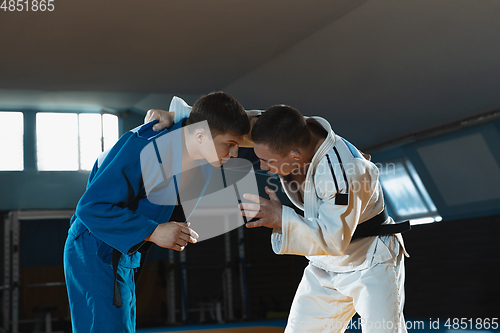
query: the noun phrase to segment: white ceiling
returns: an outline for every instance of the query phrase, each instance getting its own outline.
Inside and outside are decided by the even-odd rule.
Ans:
[[[247,108],[265,108],[278,103],[290,104],[306,114],[323,116],[331,122],[334,130],[360,147],[369,147],[394,138],[500,107],[500,0],[187,0],[109,1],[88,0],[84,1],[54,1],[54,12],[0,12],[0,108],[74,108],[100,107],[114,109],[133,109],[166,108],[172,95],[179,95],[192,103],[199,96],[215,90],[223,90],[232,94]]]

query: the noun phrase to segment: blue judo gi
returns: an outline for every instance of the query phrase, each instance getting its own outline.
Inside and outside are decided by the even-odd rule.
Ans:
[[[182,148],[181,121],[168,130],[164,130],[159,133],[152,130],[153,123],[146,124],[124,134],[108,153],[100,165],[97,161],[89,177],[86,191],[78,203],[75,214],[72,218],[64,251],[64,269],[71,312],[73,333],[103,332],[107,333],[124,332],[135,332],[136,320],[136,306],[134,272],[140,265],[141,254],[138,250],[148,236],[154,231],[158,224],[169,221],[178,197],[177,184],[180,179]],[[115,278],[112,265],[113,248],[121,253],[118,269],[117,281],[122,303],[121,308],[113,305]],[[208,164],[201,167],[206,182],[198,200],[204,192],[209,179],[212,167]],[[156,152],[154,159],[144,160],[144,152],[153,148]],[[162,164],[170,171],[157,175]],[[145,174],[145,168],[151,168],[149,173]]]

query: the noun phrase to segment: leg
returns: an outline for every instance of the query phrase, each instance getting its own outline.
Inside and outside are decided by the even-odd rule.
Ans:
[[[374,265],[373,267],[344,276],[340,284],[339,289],[345,294],[353,298],[354,307],[360,316],[360,323],[364,333],[384,332],[389,333],[406,333],[406,326],[403,314],[404,298],[404,258],[403,251],[396,250],[395,256],[392,260]]]
[[[343,295],[331,286],[331,274],[310,264],[305,270],[292,304],[285,333],[314,333],[329,333],[334,332],[339,333],[343,333],[355,312],[352,298]]]
[[[105,263],[97,256],[98,240],[87,232],[75,237],[70,233],[66,242],[64,254],[64,268],[71,313],[73,333],[120,332],[135,332],[135,292],[133,276],[133,269],[119,267],[120,278],[119,283],[123,304],[123,308],[116,308],[113,304],[113,293],[114,277],[111,264]]]

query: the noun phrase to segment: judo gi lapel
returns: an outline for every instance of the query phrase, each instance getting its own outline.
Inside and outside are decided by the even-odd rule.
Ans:
[[[320,124],[327,132],[327,136],[322,144],[318,149],[313,157],[307,173],[304,188],[304,208],[305,218],[316,217],[319,205],[316,194],[314,179],[315,173],[318,165],[328,152],[335,146],[336,140],[335,134],[331,128],[330,124],[324,119],[320,117],[310,117]]]

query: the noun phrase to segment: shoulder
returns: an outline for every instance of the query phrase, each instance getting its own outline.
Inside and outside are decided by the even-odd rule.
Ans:
[[[324,198],[334,195],[338,192],[346,192],[348,188],[360,183],[372,183],[378,179],[378,169],[374,164],[364,158],[358,150],[351,144],[339,136],[336,136],[335,144],[321,159],[314,169],[314,182],[318,196]]]
[[[173,126],[168,129],[166,128],[160,131],[154,131],[153,126],[159,122],[156,120],[150,122],[139,126],[129,131],[128,133],[135,134],[139,138],[149,140],[155,139],[160,137],[166,134],[174,132],[182,127],[182,122],[187,118],[182,118],[177,122],[175,122]]]
[[[364,158],[360,151],[351,143],[342,137],[336,135],[336,141],[334,146],[329,153],[330,156],[333,156],[333,160],[337,163],[341,164],[345,170],[347,174],[352,176],[361,175],[375,172],[378,176],[378,169],[376,165]]]

